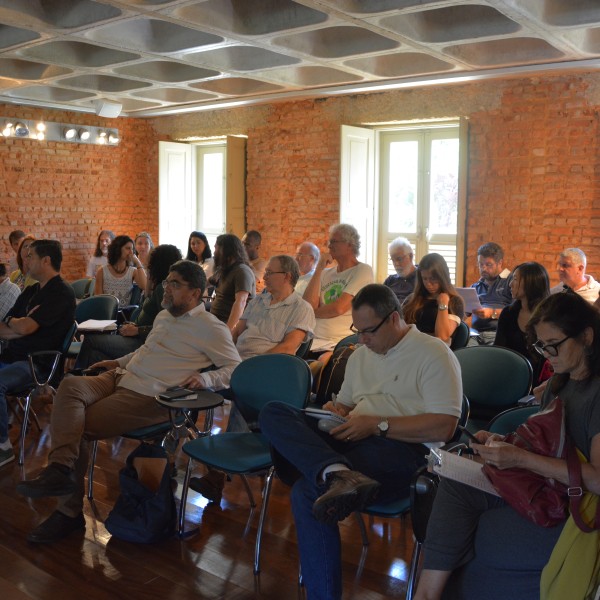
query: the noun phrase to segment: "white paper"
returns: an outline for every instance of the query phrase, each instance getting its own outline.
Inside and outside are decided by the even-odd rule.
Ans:
[[[494,495],[499,496],[488,479],[482,471],[482,464],[479,462],[454,453],[436,449],[435,453],[440,459],[433,464],[434,472],[445,478],[452,479]]]
[[[116,320],[98,320],[90,319],[78,324],[78,330],[93,331],[109,331],[116,330]]]
[[[319,409],[310,408],[306,408],[304,411],[306,415],[316,418],[330,420],[341,424],[346,422],[348,420],[346,418],[336,413],[330,411]]]
[[[456,290],[463,300],[465,305],[464,309],[466,313],[473,313],[474,310],[483,308],[481,304],[475,288],[469,287],[465,288],[461,287],[457,287]]]

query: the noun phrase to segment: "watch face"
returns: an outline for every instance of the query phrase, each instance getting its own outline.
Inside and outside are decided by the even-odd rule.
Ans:
[[[389,422],[384,420],[378,424],[378,427],[380,431],[387,431],[389,427]]]

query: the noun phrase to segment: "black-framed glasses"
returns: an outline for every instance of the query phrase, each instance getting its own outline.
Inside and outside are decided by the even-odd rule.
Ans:
[[[541,340],[537,340],[532,346],[540,355],[548,354],[546,355],[554,357],[558,356],[558,347],[562,344],[567,340],[571,338],[571,336],[568,336],[558,342],[553,344],[543,344]]]
[[[285,274],[288,272],[280,271],[275,271],[265,270],[263,276],[264,277],[269,277],[274,274]]]
[[[161,282],[163,289],[170,287],[175,290],[179,290],[180,288],[188,286],[189,288],[189,284],[185,282],[183,282],[176,280],[170,280],[166,279]]]
[[[359,330],[355,327],[353,323],[351,324],[350,329],[353,333],[360,335],[372,335],[376,333],[380,328],[395,311],[396,313],[396,308],[387,314],[377,326],[363,330]]]

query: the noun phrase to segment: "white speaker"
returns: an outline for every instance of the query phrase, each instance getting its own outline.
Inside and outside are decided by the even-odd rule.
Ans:
[[[98,116],[110,118],[114,118],[118,117],[121,112],[122,108],[122,104],[115,102],[108,101],[108,100],[101,99],[94,101],[95,111]]]

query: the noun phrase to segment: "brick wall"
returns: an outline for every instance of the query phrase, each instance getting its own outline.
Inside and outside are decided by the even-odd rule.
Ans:
[[[34,109],[9,105],[0,105],[0,114],[4,116],[81,125],[118,127],[122,140],[118,147],[0,138],[0,259],[6,261],[11,252],[7,236],[13,229],[21,229],[39,238],[56,238],[64,244],[63,276],[70,280],[84,276],[87,262],[93,252],[97,235],[101,229],[112,229],[115,233],[133,235],[145,229],[156,239],[158,230],[158,137],[146,120],[121,118],[116,121],[78,113]]]

